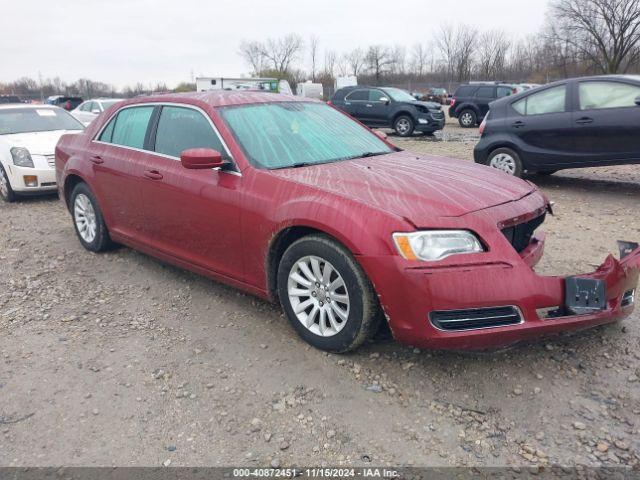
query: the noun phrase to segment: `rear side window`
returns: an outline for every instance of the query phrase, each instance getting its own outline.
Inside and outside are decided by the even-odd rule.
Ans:
[[[635,102],[636,98],[640,97],[640,87],[628,84],[613,82],[581,82],[579,86],[580,106],[581,110],[599,109],[637,107]]]
[[[105,129],[100,136],[101,141],[134,148],[144,149],[144,142],[150,118],[154,108],[153,106],[146,106],[144,107],[132,107],[121,110]]]
[[[495,88],[493,87],[479,87],[476,93],[476,97],[485,98],[495,98]]]
[[[497,90],[497,97],[500,98],[506,97],[512,95],[513,91],[514,90],[510,87],[498,87]]]
[[[359,89],[361,90],[356,90],[350,93],[345,99],[351,101],[369,101],[369,90]]]
[[[566,111],[566,85],[552,88],[531,95],[519,101],[512,104],[513,109],[522,115],[535,115],[553,113],[560,113]]]
[[[473,93],[476,87],[468,86],[462,86],[457,89],[454,95],[456,97],[465,97],[472,96]]]
[[[183,107],[163,106],[157,128],[155,147],[156,152],[175,157],[179,157],[183,151],[192,148],[210,148],[216,150],[226,157],[225,150],[218,136],[212,127],[208,119],[200,112],[190,108]]]

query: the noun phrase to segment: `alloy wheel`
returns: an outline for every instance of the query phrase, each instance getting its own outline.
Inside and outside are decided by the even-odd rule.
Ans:
[[[473,116],[469,113],[467,112],[462,114],[461,119],[463,125],[468,126],[472,126],[473,120]]]
[[[516,164],[515,160],[511,155],[504,153],[500,153],[493,156],[489,164],[492,167],[502,171],[510,175],[515,175],[516,169]]]
[[[288,284],[287,288],[289,301],[292,309],[297,318],[306,329],[317,335],[324,337],[328,337],[338,334],[345,326],[349,317],[350,303],[349,293],[343,278],[336,268],[329,261],[317,256],[306,256],[298,260],[292,267],[288,276]]]
[[[5,199],[9,197],[9,184],[7,179],[3,171],[0,170],[0,195]]]
[[[88,243],[92,243],[96,237],[97,227],[97,221],[95,211],[90,199],[87,195],[81,193],[76,196],[74,203],[74,220],[79,234],[84,241]]]
[[[411,127],[409,120],[402,118],[396,122],[396,129],[399,134],[402,135],[406,134],[410,129]]]

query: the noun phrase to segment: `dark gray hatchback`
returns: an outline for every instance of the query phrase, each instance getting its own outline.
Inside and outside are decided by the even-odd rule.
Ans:
[[[560,169],[640,163],[640,77],[616,75],[577,78],[553,83],[509,97],[498,100],[490,104],[490,112],[481,125],[481,138],[474,150],[474,161],[502,170],[511,175],[520,176],[526,173],[551,174]]]

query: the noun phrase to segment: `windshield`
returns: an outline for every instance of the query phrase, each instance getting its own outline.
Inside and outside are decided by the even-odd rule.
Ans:
[[[390,153],[394,150],[374,134],[346,116],[323,103],[282,102],[276,103],[254,104],[220,108],[219,111],[251,163],[258,168],[274,169],[316,164]]]
[[[416,100],[414,97],[405,91],[397,88],[384,88],[385,92],[389,94],[393,100],[401,102],[411,102]]]
[[[13,108],[0,110],[0,135],[33,132],[51,131],[58,130],[83,130],[84,126],[68,113],[62,109],[42,107],[44,108]]]

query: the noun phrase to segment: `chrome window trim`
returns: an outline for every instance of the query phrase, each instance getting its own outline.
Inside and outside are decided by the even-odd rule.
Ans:
[[[226,143],[220,134],[217,128],[208,114],[200,107],[188,104],[169,102],[147,102],[128,105],[123,106],[115,111],[102,126],[90,142],[117,147],[149,154],[177,161],[181,161],[179,157],[172,156],[157,152],[103,141],[98,140],[106,128],[113,119],[117,115],[122,111],[126,109],[150,106],[154,107],[159,106],[173,106],[191,109],[201,113],[208,121],[214,132],[224,149],[226,154],[232,163],[234,170],[221,170],[219,167],[211,170],[220,170],[225,173],[229,173],[238,176],[242,176],[237,164]]]

